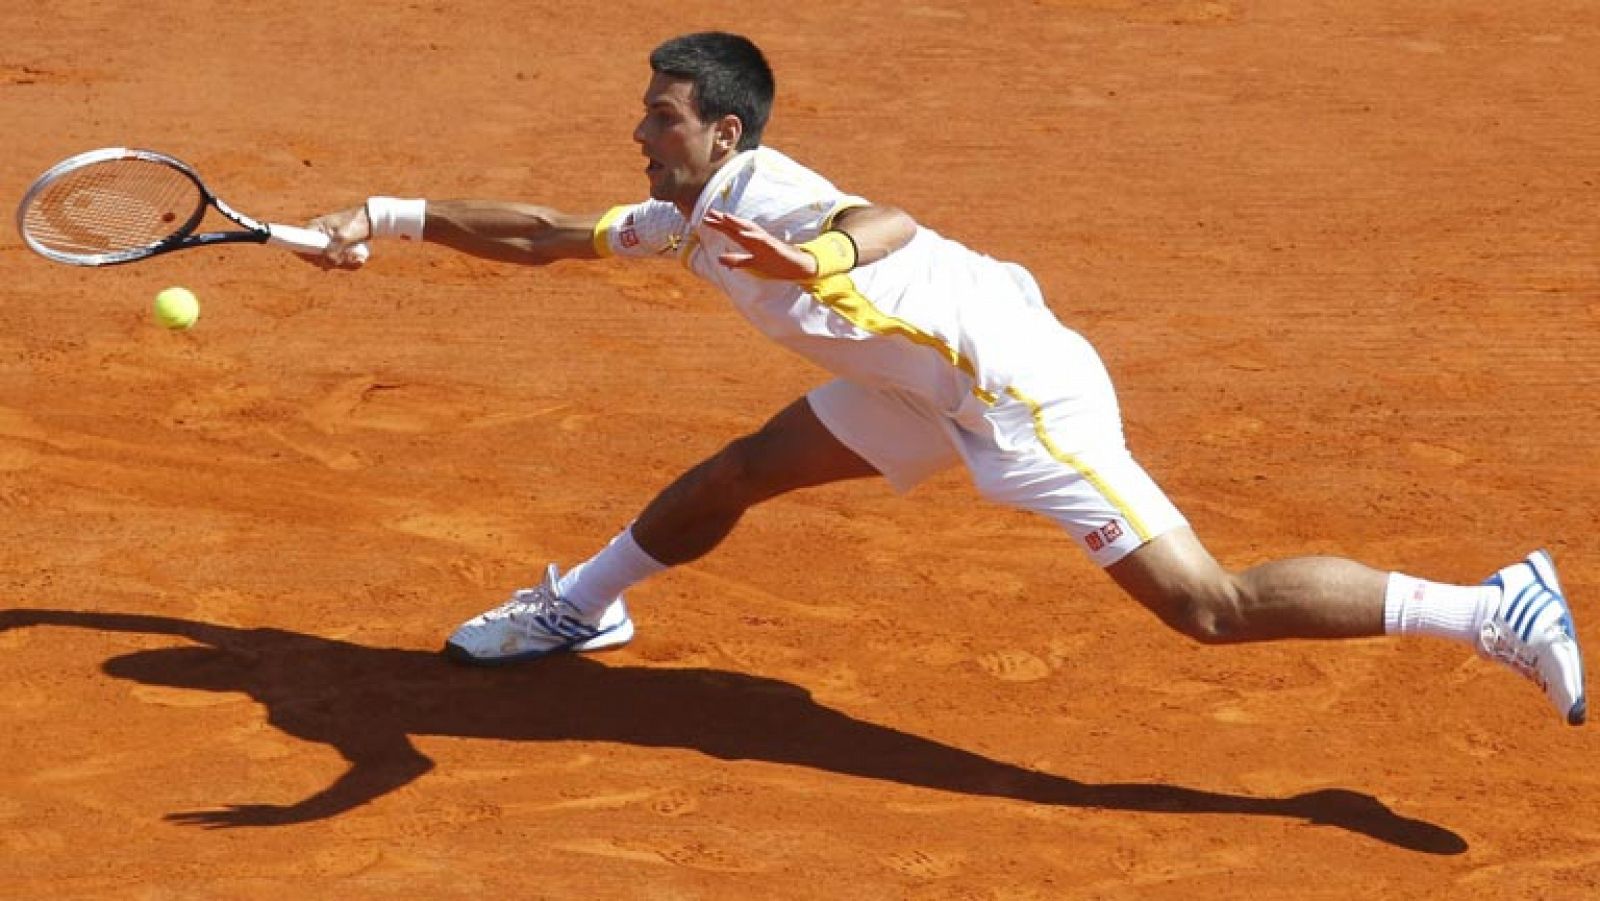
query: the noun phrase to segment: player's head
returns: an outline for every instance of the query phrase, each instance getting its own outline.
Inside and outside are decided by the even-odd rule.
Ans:
[[[742,131],[736,149],[746,150],[758,147],[771,109],[775,87],[772,71],[759,48],[744,36],[720,32],[703,32],[673,38],[658,46],[650,56],[651,69],[655,73],[692,82],[695,105],[701,119],[710,122],[731,115],[739,119]]]
[[[658,46],[650,57],[653,76],[644,98],[645,113],[633,135],[651,162],[647,169],[653,198],[674,202],[686,209],[691,206],[711,174],[735,153],[757,147],[770,112],[774,90],[773,75],[760,50],[747,38],[718,31],[680,36]]]

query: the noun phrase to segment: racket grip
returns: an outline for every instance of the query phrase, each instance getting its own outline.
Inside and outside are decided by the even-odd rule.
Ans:
[[[312,255],[320,255],[330,243],[330,238],[322,232],[317,230],[279,224],[267,224],[269,235],[267,243],[273,246],[282,247],[297,253]],[[363,243],[352,246],[349,252],[358,264],[366,262],[370,255],[370,250],[367,244]]]

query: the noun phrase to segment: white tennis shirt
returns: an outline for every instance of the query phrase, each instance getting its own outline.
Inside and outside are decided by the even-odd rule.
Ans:
[[[901,491],[958,458],[967,465],[980,492],[993,499],[1051,517],[1069,531],[1101,565],[1110,565],[1151,538],[1185,523],[1181,514],[1127,450],[1111,381],[1090,343],[1061,324],[1044,304],[1034,279],[1020,266],[987,257],[920,225],[910,243],[877,262],[809,284],[775,280],[721,265],[718,255],[736,248],[731,240],[701,224],[706,211],[713,208],[753,221],[782,240],[797,244],[820,235],[840,211],[867,201],[839,191],[830,182],[775,150],[760,148],[736,155],[713,176],[687,220],[671,203],[653,200],[612,209],[595,226],[595,246],[602,255],[673,258],[724,291],[739,311],[763,334],[844,379],[811,392],[813,409],[840,441],[870,462]],[[854,392],[840,387],[849,384],[882,391]]]
[[[766,336],[837,375],[867,386],[897,388],[922,398],[947,415],[963,420],[976,415],[1014,383],[1015,367],[1040,358],[1026,346],[1041,329],[1042,304],[1031,277],[1021,267],[979,254],[920,225],[911,242],[879,261],[818,282],[798,283],[770,279],[718,263],[720,253],[739,249],[728,238],[701,224],[706,211],[713,208],[752,221],[784,241],[797,244],[817,237],[843,209],[868,204],[776,150],[764,147],[738,154],[714,174],[687,220],[672,203],[654,200],[611,209],[595,227],[595,247],[604,256],[673,258],[725,293],[739,312]]]

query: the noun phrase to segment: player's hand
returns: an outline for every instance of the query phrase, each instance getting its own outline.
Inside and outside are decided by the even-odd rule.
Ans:
[[[371,226],[366,209],[363,205],[321,216],[311,221],[307,227],[327,234],[331,242],[321,256],[307,258],[314,264],[322,268],[355,269],[365,261],[365,254],[354,249],[370,240]]]
[[[805,281],[813,278],[817,271],[815,257],[793,245],[780,239],[753,222],[716,210],[707,210],[702,220],[703,224],[714,231],[731,239],[740,249],[723,253],[717,258],[721,264],[731,269],[748,269],[757,274],[774,279],[792,281]]]

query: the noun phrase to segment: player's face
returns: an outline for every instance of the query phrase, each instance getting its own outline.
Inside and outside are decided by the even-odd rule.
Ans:
[[[727,159],[726,123],[706,122],[701,119],[693,101],[693,82],[655,73],[643,97],[645,111],[632,136],[649,161],[645,171],[650,183],[650,197],[674,203],[687,215],[691,211],[703,188],[718,166]]]

